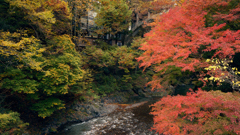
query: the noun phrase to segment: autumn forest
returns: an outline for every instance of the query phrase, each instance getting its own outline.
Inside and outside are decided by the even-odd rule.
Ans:
[[[151,105],[153,118],[152,130],[158,134],[171,135],[212,135],[240,135],[240,0],[97,0],[0,0],[0,135],[43,134],[42,129],[36,130],[41,124],[51,119],[75,111],[69,108],[77,103],[87,103],[122,94],[126,99],[135,96],[152,96],[156,93],[161,96],[159,101]],[[181,86],[190,86],[182,90],[177,90]]]

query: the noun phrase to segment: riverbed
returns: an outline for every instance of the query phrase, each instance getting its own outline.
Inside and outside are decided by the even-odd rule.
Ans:
[[[136,99],[133,98],[126,103],[124,104],[118,104],[119,108],[117,109],[113,112],[105,116],[92,119],[88,121],[74,124],[66,127],[60,132],[56,135],[157,135],[155,131],[150,130],[153,124],[153,116],[148,114],[150,113],[151,107],[149,106],[161,98],[157,97],[158,98],[142,98],[136,97]]]

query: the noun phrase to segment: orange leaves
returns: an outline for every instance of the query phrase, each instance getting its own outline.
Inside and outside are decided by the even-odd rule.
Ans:
[[[229,13],[230,14],[225,14],[217,13],[217,15],[214,15],[216,21],[217,20],[222,20],[222,19],[230,21],[235,21],[239,19],[240,19],[240,13],[239,15],[240,9],[240,5],[238,5],[235,9],[231,9]],[[223,6],[227,6],[227,2],[221,3],[223,4]]]
[[[223,93],[219,91],[215,91],[207,92],[199,91],[196,93],[192,92],[185,96],[179,96],[172,97],[170,96],[162,98],[158,103],[153,104],[153,110],[152,114],[154,115],[154,125],[152,129],[157,131],[160,135],[161,133],[166,134],[180,134],[184,135],[189,134],[208,134],[212,132],[218,133],[222,132],[227,133],[240,133],[240,121],[239,123],[240,115],[240,98],[232,93]]]
[[[168,9],[175,6],[176,5],[181,5],[181,2],[179,2],[183,0],[176,0],[178,1],[173,0],[175,1],[169,0],[153,0],[155,1],[151,2],[151,7],[152,5],[153,10],[158,11],[158,12],[162,10]]]
[[[235,53],[240,51],[240,43],[239,39],[240,35],[240,31],[224,30],[227,27],[225,23],[219,24],[212,24],[212,26],[208,27],[205,26],[206,22],[206,17],[213,7],[217,9],[223,8],[230,0],[223,1],[221,0],[189,0],[182,4],[181,7],[176,7],[172,9],[167,13],[160,16],[158,20],[153,24],[154,26],[150,32],[145,35],[145,43],[139,48],[145,51],[142,56],[136,60],[143,62],[139,65],[146,68],[152,66],[154,67],[156,72],[167,69],[167,66],[174,65],[177,67],[182,67],[183,71],[189,70],[194,72],[196,67],[204,67],[205,63],[200,62],[202,58],[202,54],[205,52],[209,52],[215,50],[215,54],[212,56],[215,57],[226,58],[227,57],[231,58]],[[228,14],[234,14],[237,19],[239,16],[237,11],[239,10],[238,7],[236,9],[232,9]],[[214,17],[229,20],[227,15],[220,15]],[[201,46],[205,46],[206,50],[200,51],[199,50]]]
[[[60,12],[65,15],[70,15],[70,12],[69,11],[67,2],[60,0],[50,0],[46,2],[48,5],[52,7],[55,12]]]

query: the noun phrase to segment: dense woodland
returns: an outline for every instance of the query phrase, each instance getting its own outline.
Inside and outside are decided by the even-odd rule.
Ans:
[[[154,117],[154,125],[152,129],[159,133],[168,135],[189,134],[197,135],[202,134],[240,134],[240,53],[240,0],[152,0],[101,0],[97,2],[92,0],[0,0],[0,134],[21,134],[27,132],[30,125],[25,116],[42,119],[49,117],[58,110],[65,109],[66,105],[76,101],[89,101],[110,95],[115,92],[124,92],[135,93],[140,89],[149,89],[162,92],[167,91],[168,95],[153,105],[152,113]],[[135,36],[131,44],[120,46],[110,44],[100,37],[108,34],[112,35],[111,40],[115,40],[114,35],[118,34],[127,35],[133,33],[128,28],[137,13],[144,15],[150,12],[157,15],[154,20],[143,25],[139,34]],[[94,44],[90,43],[80,49],[76,49],[80,41],[84,40],[84,32],[81,28],[81,19],[87,12],[93,10],[98,13],[95,19],[97,27],[95,31],[99,38]],[[193,85],[187,94],[178,95],[168,87],[170,86],[175,88],[182,84]]]

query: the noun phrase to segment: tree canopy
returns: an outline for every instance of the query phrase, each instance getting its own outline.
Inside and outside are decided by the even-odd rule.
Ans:
[[[101,28],[96,32],[100,34],[110,33],[110,34],[114,35],[118,32],[120,32],[127,29],[129,27],[129,23],[131,19],[132,11],[130,10],[128,5],[125,0],[102,0],[98,2],[100,2],[100,6],[97,12],[98,13],[96,18],[95,23]]]
[[[149,33],[145,34],[145,41],[140,48],[140,49],[145,51],[143,55],[137,59],[142,62],[140,66],[146,68],[153,65],[156,73],[164,74],[168,66],[172,66],[181,67],[183,71],[189,70],[194,72],[196,68],[203,67],[209,65],[203,61],[204,57],[203,56],[204,53],[214,51],[214,54],[209,58],[217,57],[221,59],[227,58],[231,58],[236,53],[240,51],[239,44],[239,35],[240,31],[236,30],[228,29],[229,26],[228,21],[237,21],[239,18],[238,14],[231,13],[239,9],[238,4],[230,4],[234,2],[229,1],[231,0],[225,1],[217,0],[201,1],[191,0],[183,3],[181,7],[176,7],[172,9],[168,12],[160,16],[151,26],[153,26],[152,30]],[[155,75],[154,80],[149,84],[152,84],[153,88],[160,87],[161,78],[160,78]]]
[[[50,116],[53,112],[64,108],[64,99],[61,95],[71,94],[84,95],[85,91],[89,88],[85,85],[89,82],[83,80],[90,74],[82,68],[83,62],[80,55],[75,49],[75,45],[72,41],[68,32],[71,14],[66,2],[57,0],[28,1],[8,0],[4,6],[9,12],[2,15],[5,17],[9,16],[12,17],[20,13],[24,17],[20,18],[26,23],[15,29],[9,24],[3,28],[0,35],[0,56],[2,61],[1,65],[3,69],[0,76],[1,92],[8,93],[10,97],[17,97],[18,101],[14,102],[22,102],[23,106],[38,113],[38,116],[44,118]],[[15,17],[13,21],[18,21],[21,19]],[[11,33],[7,31],[11,29]]]
[[[158,102],[153,105],[153,112],[150,113],[155,116],[154,119],[154,123],[153,129],[159,133],[163,133],[165,135],[169,134],[182,135],[191,134],[189,135],[202,134],[217,134],[215,135],[224,134],[239,134],[240,132],[239,115],[240,117],[239,109],[240,105],[239,102],[240,98],[238,93],[233,94],[231,93],[223,93],[219,91],[204,92],[200,90],[196,93],[192,92],[185,96],[180,96],[180,95],[173,97],[169,96],[165,97]]]
[[[137,59],[141,62],[140,66],[145,68],[154,67],[155,74],[152,81],[147,84],[151,84],[153,90],[163,87],[163,83],[167,77],[165,75],[172,74],[178,77],[174,69],[180,68],[182,72],[190,71],[198,74],[199,80],[205,81],[220,82],[225,82],[229,83],[234,87],[239,87],[239,70],[232,64],[234,59],[240,51],[239,9],[240,5],[238,0],[187,0],[181,6],[169,8],[170,10],[157,18],[151,25],[153,28],[149,33],[145,34],[144,41],[139,48],[145,52]],[[239,134],[239,109],[239,93],[225,93],[218,91],[202,91],[200,88],[197,92],[192,90],[185,96],[168,96],[163,98],[158,102],[153,105],[154,124],[153,129],[160,134],[227,134]]]
[[[132,94],[136,93],[140,95],[138,91],[149,91],[145,84],[151,85],[153,91],[164,86],[177,86],[181,80],[187,79],[193,84],[202,81],[200,85],[205,86],[209,84],[216,86],[228,82],[234,90],[240,91],[240,61],[240,0],[130,0],[101,0],[97,1],[91,0],[0,0],[0,130],[0,134],[22,134],[28,123],[24,123],[19,116],[26,112],[38,119],[49,117],[57,111],[65,108],[67,103],[70,107],[72,102],[76,100],[92,99],[116,92],[127,92]],[[240,114],[239,93],[225,93],[218,91],[208,91],[197,90],[198,84],[185,96],[166,96],[153,105],[154,124],[153,129],[162,134],[239,134]],[[91,39],[95,45],[88,45],[76,51],[77,42],[82,33],[81,18],[96,5],[97,15],[95,22],[99,28],[96,33],[115,35],[119,33],[131,32],[127,30],[134,20],[133,13],[145,15],[150,12],[157,13],[157,17],[150,25],[151,30],[145,34],[143,38],[138,38],[129,46],[111,46],[100,39]]]

